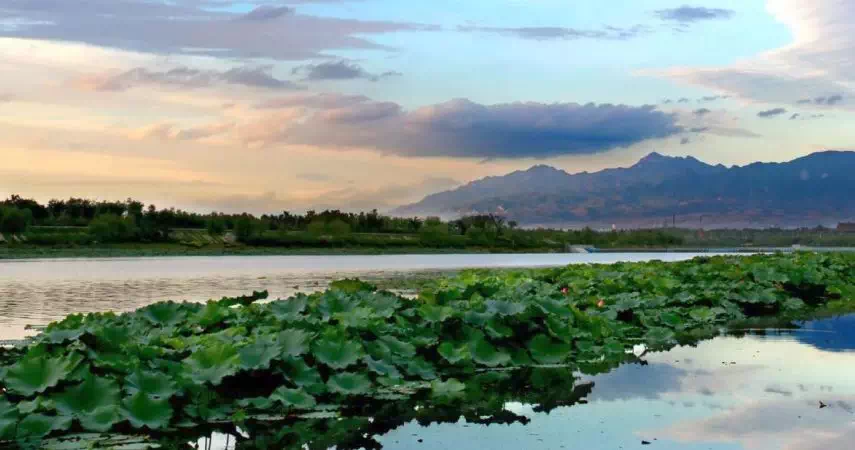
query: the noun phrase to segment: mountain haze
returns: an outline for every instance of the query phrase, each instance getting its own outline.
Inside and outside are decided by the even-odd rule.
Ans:
[[[855,174],[855,152],[825,151],[783,163],[755,163],[744,166],[709,165],[692,157],[671,157],[652,152],[631,167],[573,174],[548,166],[539,165],[503,176],[483,178],[453,190],[433,194],[418,203],[397,208],[393,213],[401,215],[436,215],[449,216],[479,213],[498,213],[526,225],[582,225],[603,226],[614,224],[626,227],[674,224],[681,226],[811,226],[821,224],[831,225],[855,216]]]

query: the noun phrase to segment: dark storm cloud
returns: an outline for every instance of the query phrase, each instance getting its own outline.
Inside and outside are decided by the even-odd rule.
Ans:
[[[241,85],[249,87],[279,90],[294,90],[303,88],[289,80],[278,79],[273,75],[271,66],[233,68],[225,71],[207,70],[201,70],[182,66],[165,71],[154,71],[141,67],[114,74],[105,74],[85,77],[77,81],[78,86],[86,89],[98,91],[124,91],[140,85],[155,85],[188,88],[198,88],[211,86],[215,84],[224,84]]]
[[[728,19],[734,16],[735,12],[732,10],[717,8],[695,7],[686,5],[677,8],[656,10],[654,14],[662,20],[685,23],[689,23],[708,20]]]
[[[326,62],[315,64],[309,64],[296,67],[292,71],[292,75],[302,75],[304,80],[309,81],[338,80],[343,80],[364,79],[376,82],[384,78],[403,75],[399,72],[393,71],[389,71],[379,74],[373,74],[368,72],[359,65],[343,60],[338,61]]]
[[[598,153],[629,146],[647,140],[672,136],[684,130],[676,124],[676,116],[659,111],[648,105],[635,107],[626,105],[561,103],[547,104],[533,102],[484,105],[465,99],[458,99],[405,112],[395,103],[364,101],[318,109],[303,120],[287,123],[267,123],[254,128],[246,143],[269,144],[280,142],[339,148],[360,148],[404,156],[480,158],[543,158],[557,155]]]
[[[649,28],[641,25],[637,25],[630,28],[624,28],[608,26],[595,30],[558,27],[493,27],[471,26],[458,26],[458,31],[463,32],[491,33],[512,36],[525,39],[536,40],[566,40],[589,39],[612,40],[627,40],[650,32]]]
[[[710,109],[705,108],[701,108],[694,111],[693,110],[693,114],[699,116],[703,116],[708,114],[712,112]]]
[[[788,111],[783,108],[776,108],[768,110],[757,112],[757,116],[763,118],[769,118],[778,116],[786,113]]]
[[[291,8],[279,6],[272,2],[256,2],[267,4],[245,15],[206,8],[213,3],[191,0],[180,0],[169,2],[142,0],[89,0],[81,1],[59,0],[2,0],[0,4],[0,15],[18,16],[23,26],[0,28],[0,37],[14,37],[85,43],[100,46],[164,53],[198,54],[222,57],[243,57],[297,60],[321,56],[324,51],[332,49],[390,49],[371,40],[371,35],[405,31],[438,30],[435,26],[395,22],[350,20],[295,14]]]

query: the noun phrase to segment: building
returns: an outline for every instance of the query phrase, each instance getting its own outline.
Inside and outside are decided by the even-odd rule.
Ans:
[[[855,233],[855,223],[839,223],[836,230],[839,232],[854,233]]]

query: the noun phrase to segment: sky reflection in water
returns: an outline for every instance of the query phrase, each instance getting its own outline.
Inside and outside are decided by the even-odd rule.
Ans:
[[[596,383],[588,404],[558,409],[550,414],[534,413],[528,405],[510,404],[506,407],[533,420],[527,425],[493,426],[439,425],[424,428],[412,423],[379,439],[387,450],[418,448],[420,438],[425,449],[623,449],[646,448],[654,449],[839,450],[851,449],[855,438],[855,316],[807,324],[804,330],[768,334],[764,336],[726,337],[700,343],[697,348],[683,347],[645,357],[648,365],[625,365],[608,374],[582,378]],[[650,446],[641,445],[643,440],[651,442]],[[828,405],[820,410],[820,401]]]

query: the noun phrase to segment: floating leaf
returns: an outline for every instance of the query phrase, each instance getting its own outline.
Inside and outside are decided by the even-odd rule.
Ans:
[[[270,303],[268,307],[273,315],[279,320],[289,322],[300,320],[303,312],[307,305],[307,297],[303,295],[299,295],[286,300],[278,300]]]
[[[327,383],[327,385],[332,392],[348,395],[359,395],[368,393],[371,388],[371,382],[366,376],[352,373],[342,373],[331,376]]]
[[[238,369],[239,359],[238,353],[234,346],[226,343],[217,342],[204,347],[196,351],[189,357],[183,361],[186,367],[185,373],[194,381],[198,383],[209,383],[216,385],[220,383],[224,377],[232,375],[236,373]]]
[[[153,397],[168,398],[172,396],[177,392],[175,383],[169,376],[163,373],[138,370],[125,379],[125,390],[132,394],[137,392],[141,392]]]
[[[313,354],[318,360],[334,369],[343,369],[357,363],[363,355],[363,351],[362,346],[358,342],[345,340],[344,338],[325,337],[315,342],[312,347]]]
[[[430,323],[440,323],[450,318],[454,314],[454,310],[450,307],[444,306],[439,306],[428,304],[423,304],[418,310],[420,316],[426,321]]]
[[[186,319],[186,312],[182,309],[182,305],[172,302],[155,303],[138,311],[141,317],[149,321],[152,325],[164,327],[169,327],[177,324]]]
[[[464,343],[444,342],[438,346],[437,350],[440,355],[451,364],[456,364],[459,362],[471,359],[471,353],[468,345]]]
[[[16,439],[37,439],[42,438],[54,431],[63,431],[68,429],[71,425],[71,421],[69,417],[55,416],[48,416],[40,414],[31,414],[26,416],[18,423],[16,435]]]
[[[379,375],[384,376],[395,379],[402,377],[397,368],[394,365],[381,360],[376,360],[368,356],[363,359],[369,369]]]
[[[458,380],[453,378],[443,381],[437,380],[431,381],[431,392],[432,396],[441,398],[458,397],[464,393],[466,389],[466,385]]]
[[[528,344],[529,351],[533,359],[538,362],[544,364],[557,364],[562,362],[571,354],[571,348],[570,344],[554,341],[546,335],[538,335],[531,340]]]
[[[240,367],[245,370],[251,370],[268,369],[272,360],[278,357],[283,353],[288,354],[280,350],[279,342],[272,336],[260,336],[252,343],[242,348],[238,351],[240,362]]]
[[[665,328],[650,328],[644,337],[645,342],[652,347],[662,348],[676,343],[675,335],[673,331]]]
[[[392,336],[380,336],[376,342],[384,346],[393,354],[404,357],[411,357],[416,354],[416,350],[413,345],[402,341]]]
[[[308,410],[313,408],[316,404],[315,398],[303,391],[298,389],[291,389],[280,387],[270,395],[270,400],[281,404],[286,407],[303,410]]]
[[[101,432],[109,430],[113,425],[119,421],[118,411],[120,386],[113,380],[96,376],[88,372],[79,385],[68,388],[62,393],[55,396],[56,409],[62,414],[78,419],[83,427],[88,430]]]
[[[414,358],[409,360],[407,364],[406,370],[409,375],[418,377],[425,380],[432,380],[437,378],[433,365],[422,358]]]
[[[490,300],[486,302],[487,309],[490,313],[501,316],[514,316],[523,313],[526,309],[526,305],[519,302],[513,302],[493,300]]]
[[[122,402],[122,412],[124,416],[131,424],[134,428],[148,428],[154,430],[165,428],[167,427],[172,416],[172,408],[168,399],[154,399],[150,397],[142,392],[138,392]]]
[[[29,353],[6,371],[3,381],[7,389],[18,394],[28,396],[43,392],[47,389],[55,386],[61,381],[67,379],[82,361],[82,357],[75,353],[65,357],[50,357],[39,352]]]
[[[488,342],[484,339],[480,339],[470,345],[470,350],[474,361],[479,364],[491,367],[503,366],[508,364],[511,359],[509,354],[503,351],[497,350]]]

